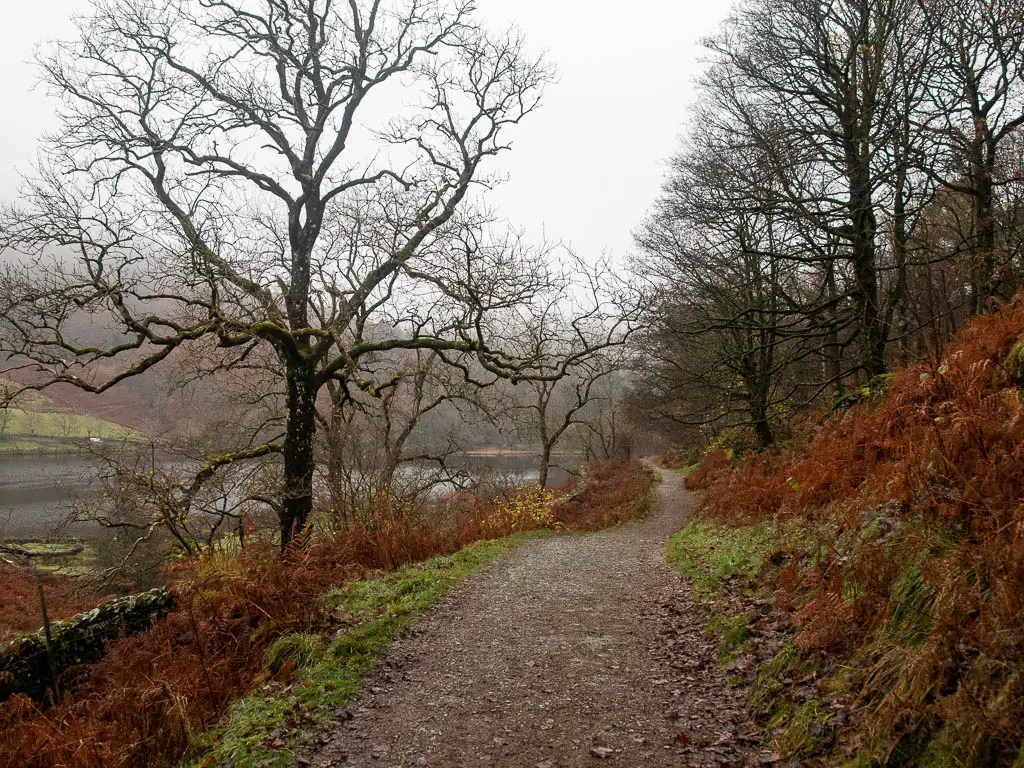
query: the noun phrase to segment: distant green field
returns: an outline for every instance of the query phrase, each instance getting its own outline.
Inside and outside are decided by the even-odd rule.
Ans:
[[[6,413],[0,412],[0,451],[28,451],[53,449],[53,440],[78,440],[92,437],[108,440],[130,440],[138,438],[138,433],[124,426],[92,416],[65,412],[47,412],[10,408]]]
[[[34,439],[4,434],[0,436],[0,454],[9,453],[44,453],[63,452],[67,450],[66,444],[54,440]]]

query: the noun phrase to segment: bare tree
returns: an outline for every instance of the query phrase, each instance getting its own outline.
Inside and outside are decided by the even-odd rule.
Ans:
[[[890,363],[939,346],[969,311],[980,311],[993,294],[1008,297],[1019,283],[1017,265],[1023,251],[1019,128],[1024,124],[1024,89],[1021,64],[1023,18],[1011,3],[921,2],[914,0],[753,0],[738,5],[707,46],[711,52],[693,123],[650,216],[638,234],[637,276],[649,278],[657,290],[639,354],[645,363],[639,377],[647,391],[637,397],[659,422],[683,429],[698,425],[750,428],[760,448],[772,444],[793,410],[818,402],[825,391],[842,397],[847,381],[861,382],[882,374]]]
[[[617,369],[601,356],[594,356],[583,361],[567,371],[564,376],[553,380],[539,380],[528,382],[533,396],[520,408],[528,413],[527,424],[528,431],[534,434],[539,444],[538,471],[537,484],[543,487],[548,484],[553,455],[557,447],[574,427],[582,426],[589,420],[587,411],[596,406],[598,383]]]
[[[916,139],[907,132],[924,99],[923,78],[927,77],[928,37],[915,34],[921,25],[919,9],[911,0],[844,0],[837,2],[785,0],[776,3],[756,2],[740,6],[717,36],[708,41],[715,65],[704,82],[722,108],[713,118],[722,131],[733,130],[749,141],[779,149],[772,193],[762,200],[815,232],[818,244],[809,259],[821,263],[823,253],[833,252],[850,275],[840,292],[851,300],[861,370],[868,378],[886,370],[885,351],[891,336],[883,278],[886,269],[881,238],[883,219],[890,214],[904,233],[908,216],[928,198],[926,179],[909,173],[919,162]]]
[[[3,275],[3,349],[29,388],[63,382],[97,393],[161,364],[178,350],[211,338],[224,353],[224,368],[241,363],[263,347],[272,350],[286,402],[282,433],[209,461],[204,473],[272,452],[283,457],[283,500],[279,512],[282,548],[304,527],[312,507],[317,396],[330,383],[373,393],[380,385],[360,371],[363,359],[389,350],[429,349],[441,354],[468,355],[491,376],[527,375],[531,361],[502,353],[502,317],[535,300],[552,283],[541,259],[490,234],[487,219],[468,204],[490,158],[508,149],[506,130],[535,109],[551,70],[526,56],[516,35],[489,36],[476,23],[469,0],[351,0],[95,0],[90,14],[78,20],[79,39],[61,44],[41,60],[46,80],[61,100],[61,127],[49,142],[37,176],[26,183],[21,205],[4,213],[5,248],[26,255]],[[112,344],[91,344],[64,334],[70,319],[81,313],[100,314],[119,325],[121,336]],[[395,107],[387,121],[371,122],[400,86],[415,108]]]
[[[108,565],[99,576],[104,583],[127,574],[138,576],[144,570],[157,568],[171,548],[186,555],[214,545],[227,534],[235,534],[239,545],[244,546],[247,524],[255,524],[268,508],[277,511],[280,479],[272,466],[254,461],[213,468],[206,452],[152,440],[117,446],[106,444],[89,450],[97,471],[89,492],[76,500],[61,525],[85,522],[102,526],[115,534],[104,546],[103,558]]]
[[[533,326],[521,329],[518,341],[521,355],[538,361],[539,368],[548,374],[528,379],[528,393],[522,397],[515,397],[512,412],[526,416],[521,427],[539,444],[538,485],[547,485],[552,456],[557,445],[573,428],[586,422],[589,410],[594,407],[600,384],[622,366],[622,350],[640,324],[640,317],[648,298],[636,285],[632,285],[604,259],[591,266],[575,257],[573,272],[582,278],[574,292],[567,294],[559,306],[552,306]]]
[[[366,520],[381,497],[413,500],[439,486],[449,485],[462,486],[469,480],[464,468],[453,461],[463,447],[452,427],[467,412],[486,414],[487,406],[480,396],[480,390],[431,350],[413,350],[402,354],[397,360],[390,356],[377,361],[377,374],[386,369],[390,372],[387,385],[380,388],[374,397],[356,392],[357,401],[347,403],[340,389],[332,388],[332,407],[322,418],[327,490],[336,524],[342,526]]]
[[[736,145],[736,135],[718,130],[712,120],[697,120],[681,152],[674,158],[662,194],[635,238],[640,251],[635,270],[657,287],[640,353],[646,362],[641,373],[649,409],[675,425],[751,426],[761,449],[774,444],[778,406],[796,399],[810,399],[831,380],[815,375],[794,376],[794,368],[812,356],[829,350],[828,334],[845,330],[822,312],[816,328],[807,316],[818,308],[829,307],[827,284],[820,283],[816,269],[832,262],[819,250],[815,235],[776,210],[770,199],[782,193],[782,182],[774,177],[778,148],[765,144],[768,128],[763,125],[759,141]],[[713,99],[703,110],[716,109]]]
[[[625,371],[619,370],[597,387],[597,391],[592,399],[593,405],[580,425],[577,440],[587,461],[607,460],[618,457],[629,457],[633,449],[633,435],[635,428],[632,418],[627,413]]]
[[[1001,156],[1013,140],[1015,131],[1024,125],[1024,21],[1017,3],[1007,0],[961,0],[922,4],[928,23],[927,34],[935,41],[937,65],[929,92],[933,104],[928,126],[942,152],[942,161],[929,170],[947,187],[971,200],[973,218],[968,236],[962,242],[973,255],[971,277],[975,312],[981,312],[991,295],[1011,296],[1018,284],[1011,262],[1012,248],[999,248],[1001,192],[1015,182],[1019,166],[1019,154],[1006,164]],[[1008,165],[1011,173],[1000,173]]]

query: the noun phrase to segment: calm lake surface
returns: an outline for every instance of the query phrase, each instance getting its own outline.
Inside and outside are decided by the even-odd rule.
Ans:
[[[91,481],[95,476],[94,461],[88,457],[72,454],[39,454],[19,456],[0,455],[0,538],[14,538],[44,536],[49,535],[67,512],[75,499],[89,493]],[[82,535],[81,526],[77,526],[72,535]]]
[[[86,455],[70,454],[38,454],[21,456],[0,455],[0,538],[24,538],[48,536],[66,515],[76,499],[89,496],[91,483],[96,473],[95,460]],[[537,477],[534,458],[528,455],[465,456],[466,468],[507,475],[518,474],[525,482]],[[66,531],[66,535],[87,537],[92,533],[101,533],[97,525],[78,524]],[[552,467],[549,481],[553,485],[563,482],[569,475],[565,470]],[[560,463],[570,466],[578,465],[579,459],[563,456]]]

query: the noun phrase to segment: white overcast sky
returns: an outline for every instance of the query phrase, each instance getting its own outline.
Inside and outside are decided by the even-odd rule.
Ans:
[[[478,0],[483,18],[496,29],[514,24],[522,29],[531,48],[545,51],[558,70],[559,82],[549,87],[542,108],[517,129],[513,150],[503,163],[510,178],[491,198],[502,216],[537,240],[565,241],[583,255],[605,251],[619,259],[631,247],[631,233],[658,192],[667,158],[675,149],[693,97],[692,83],[699,69],[699,38],[715,30],[727,13],[732,0],[633,0],[629,2],[598,0]],[[31,60],[35,45],[73,34],[69,14],[87,9],[89,0],[0,0],[4,7],[0,31],[0,102],[4,107],[0,127],[0,197],[7,202],[16,194],[18,171],[30,167],[40,133],[52,126],[53,105],[41,88],[33,88],[38,76]]]

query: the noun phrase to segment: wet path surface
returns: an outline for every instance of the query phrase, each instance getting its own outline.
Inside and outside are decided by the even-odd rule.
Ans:
[[[678,474],[665,472],[656,510],[647,520],[604,533],[562,536],[526,544],[489,566],[452,592],[387,651],[378,672],[319,751],[307,756],[314,766],[523,766],[545,768],[606,764],[658,766],[744,766],[743,711],[738,692],[726,686],[711,646],[691,608],[688,590],[664,560],[664,543],[683,523],[695,503]]]

